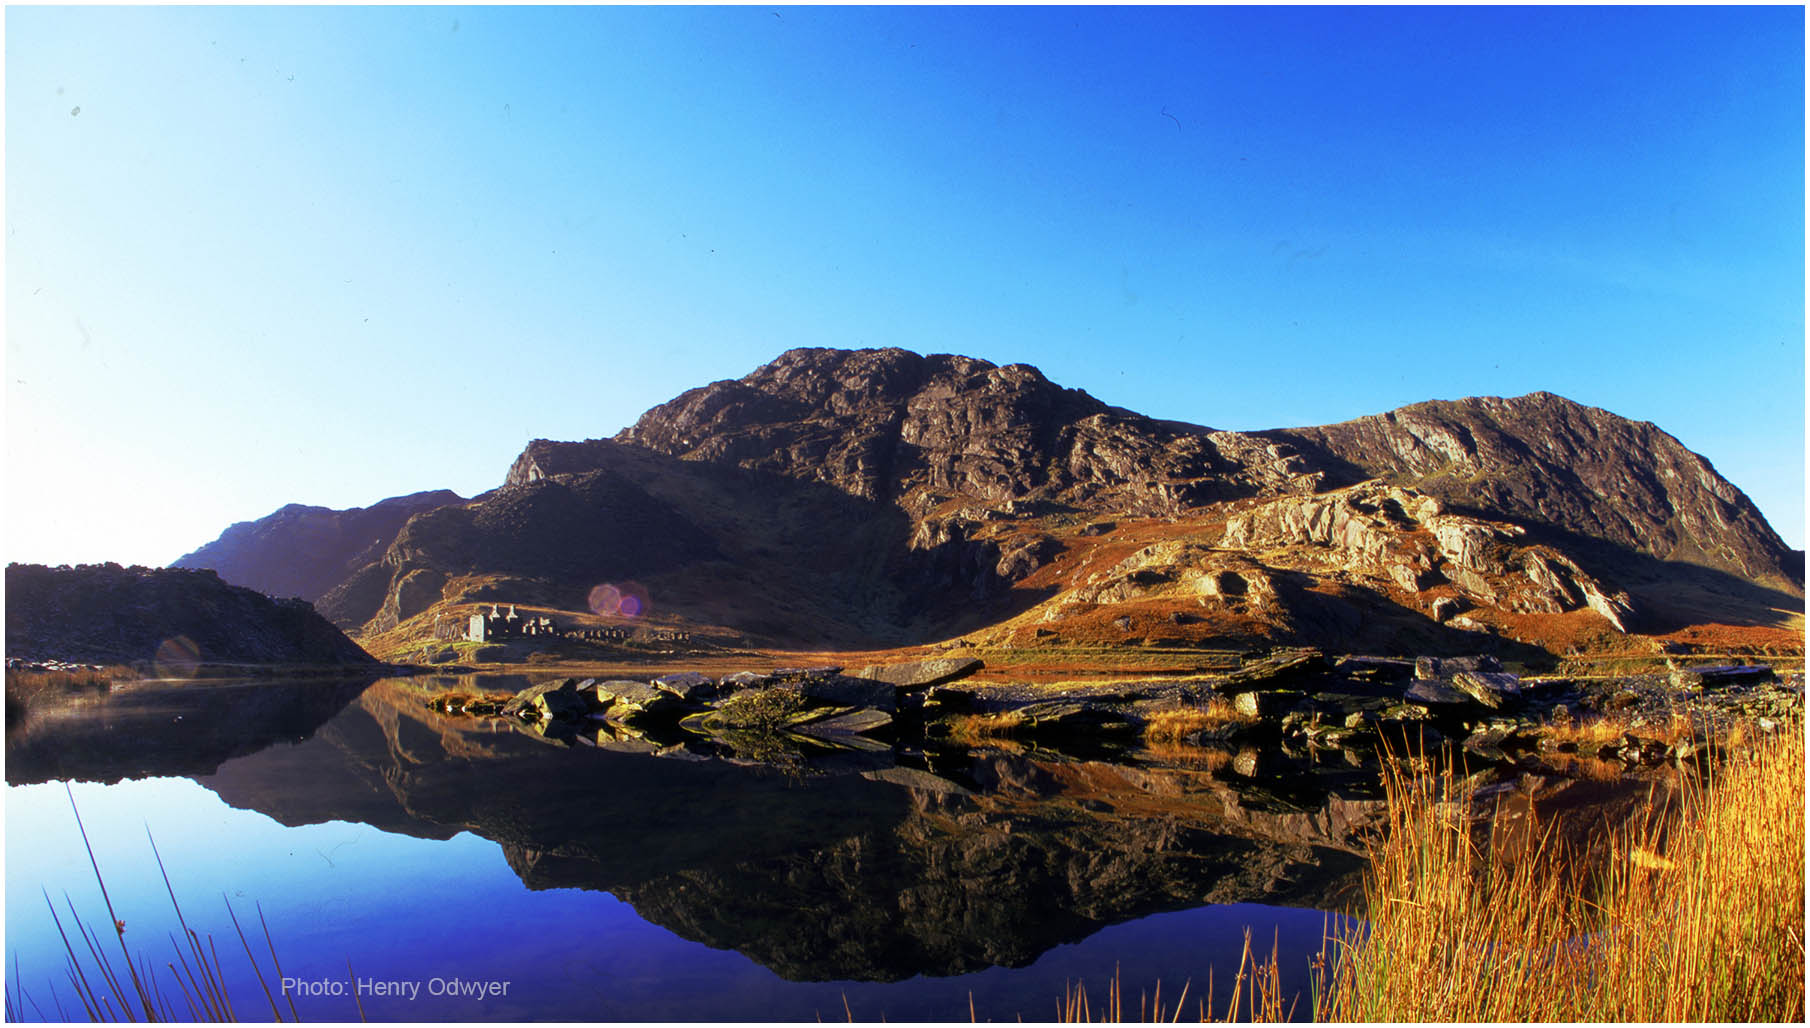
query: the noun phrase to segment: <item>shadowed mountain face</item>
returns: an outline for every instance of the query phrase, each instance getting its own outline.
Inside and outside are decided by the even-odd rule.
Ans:
[[[474,601],[521,601],[582,613],[594,585],[631,579],[648,586],[664,615],[782,645],[895,645],[984,630],[1016,646],[1056,637],[1085,642],[1247,640],[1398,650],[1447,636],[1474,650],[1478,632],[1558,652],[1591,647],[1628,631],[1668,631],[1697,622],[1769,626],[1801,597],[1802,555],[1787,548],[1740,491],[1662,430],[1546,394],[1421,404],[1339,425],[1243,434],[1147,418],[1051,383],[1032,367],[897,350],[792,350],[741,379],[712,383],[652,409],[612,440],[529,442],[498,489],[469,503],[422,512],[323,595],[322,610],[337,623],[416,645],[432,616],[463,616]],[[1713,594],[1713,602],[1675,604],[1657,619],[1646,615],[1682,590]],[[315,561],[305,546],[268,560]]]
[[[258,590],[273,597],[296,597],[315,602],[357,570],[379,559],[404,523],[415,514],[463,501],[457,494],[445,489],[389,498],[369,507],[344,510],[291,504],[262,519],[231,525],[219,538],[174,561],[170,567],[214,569],[226,582]]]

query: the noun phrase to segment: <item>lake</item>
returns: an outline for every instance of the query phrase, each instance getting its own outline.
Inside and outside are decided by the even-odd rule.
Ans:
[[[588,732],[548,737],[526,725],[433,713],[425,700],[445,688],[518,689],[526,678],[389,679],[368,683],[133,684],[8,726],[6,825],[6,983],[28,1019],[80,1016],[46,894],[93,974],[71,907],[118,966],[121,959],[70,802],[78,808],[130,951],[167,986],[178,924],[150,842],[153,837],[190,928],[212,936],[237,1014],[254,1020],[272,1014],[227,912],[230,903],[270,984],[278,986],[258,918],[268,925],[289,991],[274,1001],[308,1019],[374,1020],[945,1020],[1053,1019],[1069,985],[1082,982],[1097,1013],[1117,969],[1128,1013],[1160,982],[1166,1007],[1186,988],[1190,1013],[1213,977],[1214,1003],[1223,1008],[1248,930],[1260,952],[1280,952],[1284,987],[1306,1017],[1308,970],[1331,910],[1351,901],[1362,865],[1357,834],[1380,810],[1375,771],[1337,761],[1278,767],[1277,757],[1131,749],[1077,754],[1009,744],[929,750],[883,747],[801,754],[772,766],[623,742]]]

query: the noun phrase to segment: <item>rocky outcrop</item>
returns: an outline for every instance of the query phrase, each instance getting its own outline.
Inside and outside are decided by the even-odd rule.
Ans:
[[[1521,525],[1448,512],[1440,501],[1417,490],[1371,481],[1317,495],[1277,498],[1229,515],[1220,543],[1222,549],[1249,552],[1285,547],[1316,547],[1333,555],[1329,563],[1341,572],[1366,576],[1414,595],[1448,581],[1471,603],[1518,613],[1560,613],[1587,608],[1603,616],[1618,633],[1630,631],[1637,616],[1627,592],[1613,591],[1585,572],[1574,559],[1546,545],[1527,545],[1527,530]]]
[[[1424,403],[1329,426],[1263,432],[1261,436],[1297,447],[1313,462],[1328,469],[1329,484],[1348,484],[1359,478],[1387,478],[1451,504],[1610,543],[1664,560],[1686,562],[1727,571],[1750,580],[1802,589],[1802,558],[1784,544],[1744,493],[1717,474],[1709,462],[1651,423],[1633,421],[1543,391],[1512,398],[1486,397]]]
[[[273,597],[297,597],[312,602],[320,599],[361,568],[379,559],[405,522],[414,514],[465,501],[451,490],[435,490],[388,498],[366,508],[334,509],[292,503],[259,520],[232,524],[219,538],[175,560],[170,567],[213,570],[226,582],[258,590]]]
[[[303,600],[275,600],[251,589],[228,584],[212,571],[129,567],[112,564],[58,568],[13,564],[6,568],[6,645],[9,656],[155,666],[168,674],[188,675],[208,666],[225,664],[316,665],[363,668],[377,663]]]

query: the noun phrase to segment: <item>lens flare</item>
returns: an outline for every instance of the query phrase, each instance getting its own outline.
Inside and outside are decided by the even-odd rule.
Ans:
[[[201,655],[198,645],[184,635],[162,641],[152,659],[158,677],[169,678],[194,678],[201,663]]]
[[[588,596],[588,606],[592,613],[601,617],[618,617],[635,618],[646,614],[650,607],[650,602],[646,588],[638,583],[627,582],[622,584],[607,583],[599,584],[591,589]]]
[[[606,583],[595,587],[589,592],[588,604],[590,611],[599,616],[613,616],[619,613],[623,594],[617,587]]]

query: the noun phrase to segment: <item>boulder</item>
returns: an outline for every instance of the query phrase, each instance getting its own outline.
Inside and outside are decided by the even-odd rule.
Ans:
[[[922,688],[952,681],[967,676],[984,667],[984,662],[977,658],[944,657],[898,664],[871,665],[861,670],[859,677],[889,683],[899,688],[908,689]]]
[[[1521,693],[1519,678],[1512,674],[1502,672],[1460,671],[1452,677],[1452,685],[1490,709],[1497,709],[1510,702],[1519,701]]]
[[[699,703],[715,695],[718,689],[712,679],[698,672],[690,671],[662,676],[653,680],[651,684],[656,688],[688,703]]]
[[[578,710],[570,716],[581,716],[590,709],[577,692],[578,682],[575,678],[537,684],[521,690],[501,707],[501,713],[506,716],[538,718],[547,716],[550,710]],[[542,703],[543,698],[551,694],[561,697]]]
[[[1257,719],[1272,719],[1292,711],[1304,698],[1304,693],[1293,690],[1272,689],[1268,690],[1254,690],[1237,693],[1234,698],[1234,707],[1240,715]]]
[[[1432,618],[1437,622],[1446,622],[1464,609],[1464,602],[1456,597],[1446,596],[1435,599],[1430,606],[1429,611]]]
[[[799,681],[817,678],[826,678],[840,674],[843,670],[843,666],[819,666],[804,668],[781,668],[771,671],[771,678],[780,681]]]
[[[1334,670],[1351,678],[1364,681],[1400,681],[1412,678],[1414,671],[1414,662],[1405,659],[1363,656],[1344,656],[1336,662]]]
[[[897,687],[888,682],[838,675],[808,678],[800,686],[800,692],[807,700],[822,704],[855,707],[870,707],[890,713],[897,710]]]
[[[863,708],[812,722],[802,726],[799,730],[811,735],[861,734],[892,726],[893,718],[887,712],[870,708]]]
[[[647,683],[625,680],[610,680],[594,686],[599,702],[606,702],[606,716],[612,720],[625,721],[675,714],[686,707],[685,703],[672,694]]]
[[[1444,683],[1424,679],[1415,681],[1403,694],[1404,701],[1430,708],[1457,708],[1474,706],[1476,701],[1468,695]]]
[[[744,689],[765,687],[775,681],[774,676],[750,671],[738,671],[722,677],[719,683],[719,689],[724,692]]]
[[[1502,669],[1500,663],[1495,657],[1487,655],[1439,658],[1435,657],[1420,657],[1415,660],[1414,678],[1440,681],[1462,671],[1496,672]]]
[[[1014,710],[1023,721],[1021,731],[1032,734],[1049,732],[1121,730],[1133,727],[1131,721],[1122,713],[1104,705],[1080,701],[1058,700],[1031,704]]]
[[[1245,686],[1273,683],[1326,674],[1332,667],[1320,650],[1305,649],[1282,653],[1245,666],[1229,674],[1218,684],[1222,687]]]
[[[1693,690],[1714,689],[1741,684],[1755,684],[1776,679],[1772,667],[1761,665],[1713,665],[1673,670],[1670,675],[1671,684],[1676,688]]]

